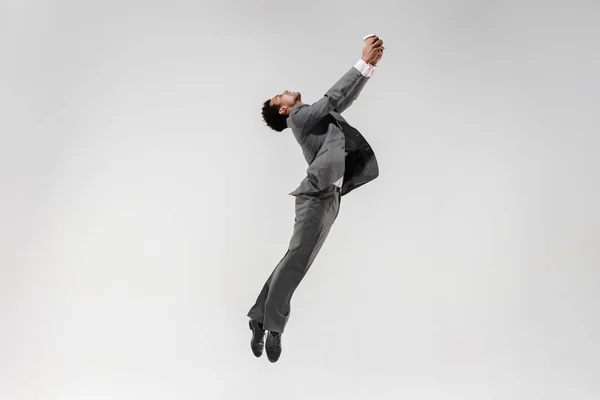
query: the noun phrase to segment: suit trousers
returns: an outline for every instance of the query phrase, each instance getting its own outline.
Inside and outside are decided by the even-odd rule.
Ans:
[[[282,333],[287,323],[290,313],[292,295],[311,266],[322,246],[339,212],[341,196],[341,189],[333,185],[315,195],[299,194],[295,199],[295,221],[293,233],[288,249],[285,255],[277,265],[265,283],[255,303],[247,314],[252,319],[261,322],[265,330]]]

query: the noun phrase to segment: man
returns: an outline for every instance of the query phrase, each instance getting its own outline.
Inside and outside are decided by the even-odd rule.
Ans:
[[[377,161],[373,151],[363,136],[340,115],[345,110],[356,100],[375,69],[383,54],[383,42],[375,34],[364,37],[365,46],[362,51],[362,57],[321,99],[311,105],[302,103],[300,93],[285,91],[263,103],[262,113],[264,121],[275,131],[280,132],[289,126],[302,149],[308,168],[306,177],[291,195],[295,196],[295,210],[296,214],[294,230],[287,252],[267,280],[254,305],[247,314],[250,319],[249,326],[252,331],[251,348],[256,357],[261,357],[264,346],[270,362],[277,362],[281,353],[281,337],[290,314],[290,302],[293,293],[310,267],[322,246],[339,211],[341,196],[375,179],[379,174]],[[264,338],[266,330],[268,333],[265,346]]]

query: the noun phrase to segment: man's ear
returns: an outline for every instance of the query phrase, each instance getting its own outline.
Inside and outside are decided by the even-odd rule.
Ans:
[[[284,115],[288,112],[288,108],[286,107],[280,107],[279,112],[280,115]]]

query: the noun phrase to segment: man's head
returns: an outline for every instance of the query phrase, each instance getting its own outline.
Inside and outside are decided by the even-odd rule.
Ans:
[[[286,90],[281,93],[268,100],[263,104],[262,115],[264,120],[270,128],[278,132],[280,132],[287,128],[287,119],[293,106],[297,104],[302,104],[300,92],[291,92]]]

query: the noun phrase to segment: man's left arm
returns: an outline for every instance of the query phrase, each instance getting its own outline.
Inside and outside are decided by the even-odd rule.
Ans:
[[[368,81],[377,67],[366,62],[361,58],[357,62],[354,66],[362,75],[357,81],[355,85],[354,85],[346,98],[338,106],[334,111],[340,114],[352,105],[355,100],[357,99]],[[376,35],[368,35],[363,38],[363,41],[370,37]]]
[[[357,70],[361,72],[362,76],[358,79],[356,83],[352,88],[348,95],[338,106],[334,111],[341,113],[351,106],[356,99],[357,99],[376,68],[375,66],[368,64],[361,59],[354,66]]]

